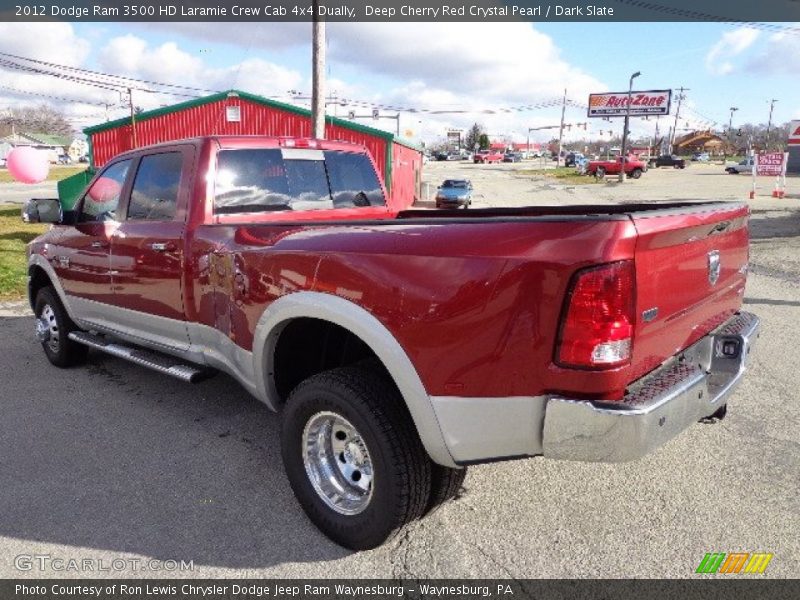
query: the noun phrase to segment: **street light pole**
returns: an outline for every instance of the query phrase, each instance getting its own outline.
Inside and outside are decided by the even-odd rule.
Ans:
[[[727,139],[728,143],[727,146],[731,146],[731,140],[732,120],[734,112],[739,109],[736,107],[730,107],[730,114],[729,125],[727,135]],[[727,157],[727,153],[725,153],[723,159],[725,161]],[[726,151],[728,149],[726,146]]]
[[[621,149],[621,158],[622,162],[618,180],[620,183],[624,182],[626,176],[625,171],[626,149],[629,125],[630,111],[631,105],[633,80],[642,74],[638,71],[631,75],[629,82],[629,88],[627,102],[626,113],[624,123],[623,135]]]

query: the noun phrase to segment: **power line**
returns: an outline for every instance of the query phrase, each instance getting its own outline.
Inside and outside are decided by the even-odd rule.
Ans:
[[[64,97],[41,93],[33,92],[16,88],[10,86],[0,85],[0,90],[4,90],[9,91],[15,94],[22,94],[29,95],[51,99],[73,103],[77,103],[95,106],[106,106],[106,103],[101,103]]]
[[[672,6],[664,6],[660,4],[638,0],[612,0],[618,3],[648,10],[686,18],[691,20],[740,25],[745,27],[769,31],[794,34],[800,34],[800,28],[783,26],[770,23],[761,23],[740,21],[731,19],[728,17],[715,15],[681,8]]]
[[[206,93],[215,93],[219,90],[214,90],[176,84],[167,83],[135,78],[126,76],[110,74],[108,73],[45,61],[8,53],[0,52],[0,55],[11,59],[24,61],[49,67],[108,78],[118,79],[127,82],[133,82],[162,87],[166,87]],[[104,82],[114,85],[122,87],[130,87],[127,83]],[[149,91],[143,89],[140,91]]]

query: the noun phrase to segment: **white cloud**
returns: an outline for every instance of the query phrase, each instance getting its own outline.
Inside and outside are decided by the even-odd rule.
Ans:
[[[0,51],[16,55],[73,66],[79,66],[86,58],[90,49],[89,43],[82,39],[77,37],[71,24],[67,23],[0,23]]]
[[[736,70],[739,61],[733,60],[753,45],[759,36],[759,31],[746,27],[741,27],[735,30],[724,33],[720,39],[711,48],[707,54],[705,60],[706,67],[709,72],[716,75],[726,75]]]
[[[72,25],[68,23],[0,23],[0,52],[46,62],[72,66],[82,66],[90,52],[90,43],[77,36]],[[67,114],[92,112],[97,113],[99,107],[86,105],[79,102],[97,102],[97,88],[91,88],[74,81],[54,78],[30,71],[6,68],[0,70],[0,105],[3,109],[26,105],[64,103],[47,98],[47,96],[56,96],[77,102],[67,104]],[[26,66],[46,71],[48,66],[40,63],[24,62]]]
[[[769,37],[764,50],[746,65],[749,72],[764,74],[787,74],[795,76],[800,72],[800,36],[778,32]]]
[[[161,31],[167,34],[178,34],[194,40],[202,40],[210,44],[221,43],[244,48],[257,48],[279,50],[301,45],[309,45],[311,37],[311,24],[304,22],[259,22],[255,23],[219,22],[155,22],[143,24],[132,24],[133,28],[150,31]]]
[[[506,112],[500,110],[560,99],[566,87],[571,99],[585,101],[590,91],[604,91],[608,86],[563,60],[552,39],[525,23],[416,23],[411,27],[385,23],[353,24],[333,23],[328,28],[329,62],[334,69],[343,67],[367,75],[371,84],[363,97],[375,103],[431,111],[467,110],[467,113],[435,114],[430,113],[404,114],[402,120],[414,123],[424,118],[424,129],[442,132],[448,127],[466,128],[476,121],[486,126],[492,134],[504,134],[518,140],[526,138],[528,127],[558,122],[561,109]],[[581,111],[568,110],[567,120],[586,120]],[[549,136],[551,132],[532,134],[540,138]]]
[[[566,86],[572,99],[584,101],[590,91],[604,91],[608,86],[563,59],[553,40],[525,23],[471,24],[419,23],[412,27],[373,23],[358,24],[328,23],[328,91],[359,102],[346,106],[328,106],[341,117],[351,110],[362,115],[371,113],[371,104],[421,109],[419,113],[401,113],[401,130],[413,129],[429,138],[441,135],[447,127],[467,128],[476,121],[486,126],[492,134],[504,134],[517,140],[526,138],[528,127],[559,123],[560,108],[504,112],[500,109],[560,99]],[[139,33],[144,25],[134,24],[121,36],[93,35],[94,29],[87,28],[85,40],[78,39],[71,24],[35,24],[23,29],[17,24],[0,26],[0,49],[26,56],[39,56],[57,63],[93,68],[118,75],[209,90],[240,89],[289,101],[288,90],[310,91],[310,24],[155,23],[146,25],[148,32],[162,33],[163,42],[148,41]],[[117,93],[49,77],[0,71],[0,87],[11,78],[31,91],[81,100],[88,104],[62,104],[62,108],[83,126],[102,120],[106,109],[88,103],[109,102],[111,119],[126,115],[128,101]],[[134,104],[147,109],[187,99],[183,96],[134,90]],[[189,51],[187,39],[208,41],[214,55]],[[567,110],[567,122],[587,121],[582,109]],[[368,121],[364,123],[393,131],[393,120]],[[243,52],[213,45],[217,43],[246,50],[244,60],[236,60]],[[532,134],[533,140],[551,137],[551,130]],[[33,103],[37,99],[11,93],[11,97]],[[39,49],[35,40],[48,39]],[[225,64],[224,57],[231,55],[233,63]],[[204,92],[183,90],[191,95]]]
[[[235,65],[221,68],[210,68],[202,59],[179,48],[175,42],[167,42],[151,48],[145,40],[129,34],[112,40],[98,52],[98,59],[103,71],[143,80],[173,84],[211,91],[215,91],[236,88],[268,96],[280,95],[288,97],[287,91],[300,86],[303,77],[297,72],[258,58],[247,59]],[[137,97],[136,104],[149,109],[170,102],[168,94],[149,94],[145,92],[135,92]],[[203,94],[195,91],[175,89],[178,93]]]
[[[389,23],[339,24],[330,28],[329,46],[331,59],[336,62],[342,61],[378,75],[388,75],[401,80],[422,81],[428,88],[448,90],[463,99],[476,96],[512,102],[526,102],[532,99],[559,96],[567,86],[578,96],[600,85],[597,80],[563,60],[552,39],[525,23],[418,23],[411,27],[402,27]]]

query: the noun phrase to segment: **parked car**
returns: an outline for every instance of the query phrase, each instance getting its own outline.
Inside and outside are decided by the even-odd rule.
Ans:
[[[499,163],[503,161],[504,154],[498,151],[492,150],[486,150],[484,151],[480,151],[474,155],[473,162],[477,164],[480,163]]]
[[[725,171],[730,174],[751,173],[753,169],[754,163],[754,159],[750,157],[743,160],[738,163],[730,163],[726,164]]]
[[[503,157],[503,162],[507,162],[512,163],[520,162],[522,159],[522,155],[517,152],[506,152]]]
[[[665,154],[649,160],[649,166],[659,168],[664,166],[682,169],[686,166],[685,160],[674,154],[669,155]]]
[[[721,420],[744,374],[759,330],[759,318],[742,310],[747,275],[749,206],[743,202],[683,202],[594,206],[545,206],[463,211],[393,210],[368,149],[347,142],[250,136],[208,136],[137,148],[107,161],[68,211],[55,199],[29,199],[22,218],[54,225],[27,245],[28,292],[38,341],[47,360],[60,369],[83,363],[90,348],[191,383],[223,370],[280,416],[278,445],[289,484],[309,520],[334,541],[354,551],[376,547],[460,491],[468,465],[527,457],[600,462],[631,461],[646,455],[701,420]],[[586,480],[580,486],[597,510],[613,510],[613,500]],[[90,471],[63,471],[62,476],[98,485]],[[685,451],[678,459],[688,471],[706,458]],[[33,361],[21,375],[45,379],[49,373]],[[195,428],[197,443],[219,441],[207,428]],[[143,425],[120,420],[118,410],[103,421],[127,427]],[[277,485],[273,468],[258,477],[268,485]],[[565,489],[561,502],[572,502],[575,490]],[[232,470],[249,468],[245,463],[218,466]],[[475,510],[491,511],[488,500]]]
[[[472,185],[469,180],[457,179],[446,179],[439,187],[435,198],[436,208],[456,208],[461,207],[468,208],[471,204]]]
[[[623,167],[623,161],[622,157],[618,157],[614,160],[605,160],[589,161],[586,167],[586,173],[594,176],[601,179],[607,175],[615,175],[619,174]],[[647,163],[637,159],[626,157],[624,161],[624,168],[626,175],[634,179],[638,179],[647,169]]]
[[[710,156],[708,153],[702,152],[697,152],[695,153],[694,153],[691,160],[697,162],[697,161],[702,162],[706,162],[710,160]]]

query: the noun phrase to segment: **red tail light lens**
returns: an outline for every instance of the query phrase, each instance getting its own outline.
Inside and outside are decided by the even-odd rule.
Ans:
[[[634,266],[632,261],[623,261],[579,271],[575,276],[566,300],[567,304],[563,314],[556,354],[557,364],[568,367],[591,368],[606,368],[619,366],[628,363],[631,357],[634,319]]]

